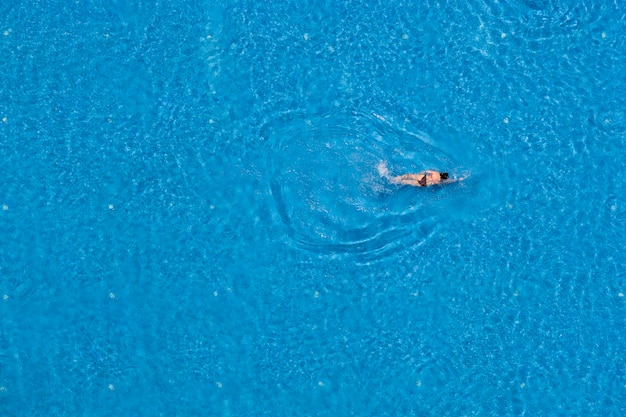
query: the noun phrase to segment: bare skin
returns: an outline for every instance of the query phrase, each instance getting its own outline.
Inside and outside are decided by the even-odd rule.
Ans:
[[[390,175],[385,162],[380,162],[377,167],[379,174],[394,184],[415,186],[420,187],[426,187],[436,185],[441,185],[464,180],[465,178],[454,179],[442,178],[441,172],[434,170],[428,170],[422,171],[416,174],[412,173],[408,173],[403,175],[395,176]]]
[[[441,174],[437,171],[426,170],[416,174],[411,173],[393,177],[389,178],[390,182],[396,184],[416,186],[420,186],[425,187],[440,184],[444,181],[441,178]]]

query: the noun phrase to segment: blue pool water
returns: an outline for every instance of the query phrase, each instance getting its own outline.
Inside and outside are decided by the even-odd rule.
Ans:
[[[0,4],[0,344],[0,416],[626,416],[626,178],[626,3],[619,1],[509,0],[491,1],[164,1],[17,1]],[[384,160],[394,175],[434,167],[468,180],[438,189],[401,188],[380,179],[375,167]]]

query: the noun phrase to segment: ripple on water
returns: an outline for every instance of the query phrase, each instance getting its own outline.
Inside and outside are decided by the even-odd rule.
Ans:
[[[452,158],[434,144],[425,134],[407,132],[388,123],[382,116],[357,114],[308,118],[304,115],[289,114],[265,125],[261,134],[268,142],[273,152],[270,190],[275,202],[275,218],[284,225],[290,242],[299,248],[324,254],[339,254],[356,253],[367,254],[369,259],[382,258],[400,247],[420,245],[425,242],[440,222],[442,208],[451,203],[444,188],[420,189],[390,185],[378,175],[376,167],[379,162],[386,160],[392,170],[417,170],[426,167],[443,167],[456,166]]]
[[[547,25],[575,25],[581,23],[589,24],[600,20],[601,16],[606,14],[608,10],[612,7],[604,2],[573,2],[565,0],[511,0],[513,1],[499,2],[486,1],[475,3],[467,4],[470,14],[481,15],[485,10],[490,15],[496,16],[507,21],[522,18],[535,18]]]

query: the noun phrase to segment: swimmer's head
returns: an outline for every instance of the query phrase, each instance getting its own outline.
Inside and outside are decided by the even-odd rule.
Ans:
[[[449,174],[446,172],[442,172],[441,174],[440,172],[440,176],[441,180],[445,180],[449,178]]]

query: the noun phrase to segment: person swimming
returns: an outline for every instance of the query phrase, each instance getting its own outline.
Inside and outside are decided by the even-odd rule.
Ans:
[[[448,172],[441,172],[434,170],[428,170],[422,171],[416,174],[410,173],[397,176],[391,176],[387,167],[386,162],[380,162],[377,167],[380,176],[387,179],[390,183],[401,185],[408,185],[420,187],[426,187],[436,185],[442,185],[464,180],[466,178],[450,179]]]

